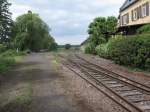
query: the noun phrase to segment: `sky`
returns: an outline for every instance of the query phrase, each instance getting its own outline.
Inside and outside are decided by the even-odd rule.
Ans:
[[[95,17],[102,16],[106,17],[109,16],[118,16],[119,9],[125,0],[9,0],[12,4],[9,10],[13,13],[12,17],[14,21],[15,20],[17,16],[26,13],[30,10],[35,13],[38,13],[39,15],[49,26],[52,29],[50,33],[55,39],[57,43],[61,45],[66,44],[81,44],[88,36],[87,32],[88,26],[92,21]]]

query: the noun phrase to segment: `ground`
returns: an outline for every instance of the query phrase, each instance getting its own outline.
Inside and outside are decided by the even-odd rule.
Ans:
[[[76,97],[70,93],[67,94],[68,90],[67,88],[69,88],[66,83],[65,78],[63,75],[58,73],[57,67],[57,63],[54,59],[54,58],[45,53],[40,53],[42,54],[32,54],[24,57],[23,61],[18,64],[14,67],[8,72],[4,74],[3,75],[3,80],[1,81],[0,90],[0,112],[93,112],[89,109],[84,107],[88,107],[84,103],[84,101],[79,100],[78,101]],[[55,65],[55,67],[53,66],[51,65]]]
[[[67,69],[64,65],[60,63],[60,58],[58,58],[57,53],[33,53],[24,57],[21,62],[17,64],[13,67],[9,71],[5,73],[0,75],[0,112],[127,112],[121,108],[114,102],[102,93],[101,93],[95,88],[75,74]],[[135,72],[129,70],[123,67],[119,66],[108,60],[89,55],[79,54],[86,59],[102,66],[110,70],[118,73],[132,79],[140,82],[144,84],[150,82],[150,77],[149,73]],[[69,53],[66,52],[62,55],[68,55]]]

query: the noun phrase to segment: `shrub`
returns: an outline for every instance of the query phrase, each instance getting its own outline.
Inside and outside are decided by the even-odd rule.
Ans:
[[[16,60],[16,56],[26,55],[25,54],[27,53],[25,52],[18,52],[18,53],[14,50],[8,50],[0,54],[0,72],[3,72],[7,70],[11,65],[15,64]]]
[[[146,61],[145,65],[145,69],[146,67],[150,72],[150,59],[149,57]]]
[[[0,53],[4,52],[6,50],[6,46],[5,46],[1,44],[0,45]]]
[[[120,64],[134,66],[132,67],[136,67],[144,69],[149,69],[149,65],[150,59],[149,60],[150,54],[150,39],[149,37],[150,35],[138,35],[134,36],[128,36],[127,38],[123,38],[115,39],[112,41],[111,42],[108,47],[109,51],[109,54],[111,59],[115,60],[115,62]]]
[[[123,37],[120,35],[118,35],[114,38],[110,38],[108,42],[103,44],[100,44],[100,45],[96,47],[96,52],[100,57],[109,58],[109,50],[108,45],[110,48],[110,44],[114,41],[119,40]]]
[[[51,43],[48,48],[49,51],[52,51],[57,50],[58,45],[55,43]]]
[[[88,54],[96,54],[95,48],[96,48],[94,44],[92,43],[90,43],[86,45],[85,48],[85,53]]]
[[[8,69],[8,67],[14,64],[15,63],[15,59],[12,57],[6,57],[0,56],[0,72],[2,72]]]
[[[108,56],[108,43],[104,44],[102,44],[96,47],[96,54],[97,54],[101,57],[107,58]]]
[[[137,31],[139,34],[150,33],[150,24],[146,24],[148,25],[145,25],[138,29]]]
[[[65,50],[66,48],[67,50],[71,48],[71,45],[70,44],[66,44],[65,46]]]

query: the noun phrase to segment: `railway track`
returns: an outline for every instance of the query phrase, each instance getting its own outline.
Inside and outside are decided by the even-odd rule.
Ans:
[[[69,69],[77,73],[76,71],[79,70],[86,76],[90,79],[96,82],[96,84],[100,85],[106,88],[110,93],[110,95],[104,91],[102,91],[106,94],[118,104],[125,109],[130,112],[150,112],[150,87],[147,86],[142,84],[135,81],[133,81],[127,78],[100,67],[97,65],[91,63],[76,55],[72,55],[74,56],[69,56],[72,58],[68,58],[66,62]],[[116,100],[114,97],[115,96],[121,100],[117,101]],[[133,110],[129,109],[128,107],[129,106],[133,108]],[[129,105],[127,106],[125,104],[124,106],[122,102],[123,102]],[[112,94],[114,94],[114,95],[112,98]],[[61,57],[65,58],[62,56],[61,56]],[[79,72],[78,75],[80,74]]]

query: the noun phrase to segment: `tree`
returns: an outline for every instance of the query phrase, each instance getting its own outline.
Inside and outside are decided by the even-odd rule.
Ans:
[[[102,36],[100,35],[106,32],[106,18],[102,17],[98,17],[96,18],[95,18],[93,22],[89,25],[89,27],[88,31],[89,35],[93,35],[97,37]]]
[[[49,28],[47,24],[42,20],[41,19],[38,15],[33,13],[30,11],[27,12],[29,13],[21,15],[17,18],[12,29],[13,29],[13,37],[15,44],[15,46],[21,50],[25,50],[28,49],[32,51],[38,51],[42,49],[48,49],[51,44],[55,45],[54,44],[54,43],[56,44],[54,40],[50,34],[49,33]]]
[[[11,32],[10,27],[12,23],[11,17],[11,13],[9,11],[9,7],[11,4],[7,2],[9,1],[5,0],[0,0],[0,43],[5,43],[9,41],[9,37]]]
[[[67,50],[71,48],[71,45],[70,44],[66,44],[65,46],[65,50],[66,48]]]
[[[101,43],[104,42],[104,38],[107,42],[108,41],[109,35],[115,33],[116,31],[117,22],[117,18],[113,16],[111,16],[106,18],[104,17],[99,17],[95,18],[93,22],[91,23],[90,24],[88,30],[89,37],[92,39],[89,39],[93,42],[94,39],[95,43],[96,46]]]
[[[109,16],[107,19],[107,23],[106,21],[107,27],[107,32],[110,33],[115,33],[117,29],[116,25],[117,27],[117,21],[118,21],[116,17],[112,16]]]

